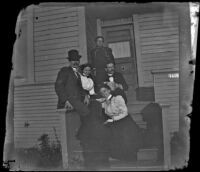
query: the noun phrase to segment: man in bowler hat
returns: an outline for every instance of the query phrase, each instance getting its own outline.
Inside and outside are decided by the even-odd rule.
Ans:
[[[107,60],[111,60],[114,64],[114,57],[112,53],[112,49],[103,45],[104,43],[104,37],[102,36],[97,36],[95,39],[96,47],[93,49],[92,49],[90,54],[89,61],[94,69],[95,69],[96,77],[95,82],[97,86],[101,84],[105,79],[106,78],[106,74],[105,69]]]
[[[69,109],[73,107],[81,117],[82,116],[88,115],[89,111],[86,105],[87,103],[88,105],[88,97],[82,87],[80,77],[78,72],[80,61],[81,56],[79,54],[77,50],[70,50],[68,53],[69,66],[61,68],[61,69],[58,73],[57,78],[55,84],[55,89],[56,93],[58,96],[58,102],[57,107],[58,109],[63,108],[69,108]]]

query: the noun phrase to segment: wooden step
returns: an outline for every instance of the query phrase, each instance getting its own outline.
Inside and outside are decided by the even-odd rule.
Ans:
[[[142,102],[136,101],[134,102],[128,103],[127,105],[129,113],[133,114],[134,113],[140,113],[144,107],[148,105],[150,102]]]
[[[149,161],[149,160],[153,161],[157,161],[158,159],[158,149],[156,148],[148,148],[144,149],[140,149],[137,153],[137,160],[140,161]]]

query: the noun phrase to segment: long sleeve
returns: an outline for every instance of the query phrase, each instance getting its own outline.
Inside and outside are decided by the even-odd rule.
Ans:
[[[65,90],[65,86],[67,82],[68,76],[67,72],[63,71],[66,69],[64,68],[62,68],[58,73],[57,78],[55,84],[55,89],[56,93],[61,101],[64,102],[66,101],[68,96],[66,91]]]
[[[128,90],[128,86],[122,74],[120,74],[119,77],[120,82],[118,83],[122,85],[124,91],[127,91]]]
[[[122,97],[123,96],[117,96],[116,98],[115,96],[115,100],[114,103],[118,110],[118,113],[112,117],[115,121],[119,120],[127,116],[128,114],[128,110],[124,100]]]

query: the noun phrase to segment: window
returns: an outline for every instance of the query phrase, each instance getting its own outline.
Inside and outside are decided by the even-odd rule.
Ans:
[[[131,57],[130,46],[130,42],[128,41],[122,41],[124,42],[109,43],[108,46],[112,49],[114,57],[117,58]]]

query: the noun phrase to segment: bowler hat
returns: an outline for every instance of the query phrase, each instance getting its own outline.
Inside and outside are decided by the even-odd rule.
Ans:
[[[82,56],[78,54],[80,53],[76,50],[73,49],[68,51],[68,55],[67,59],[70,61],[79,61],[81,57]]]

